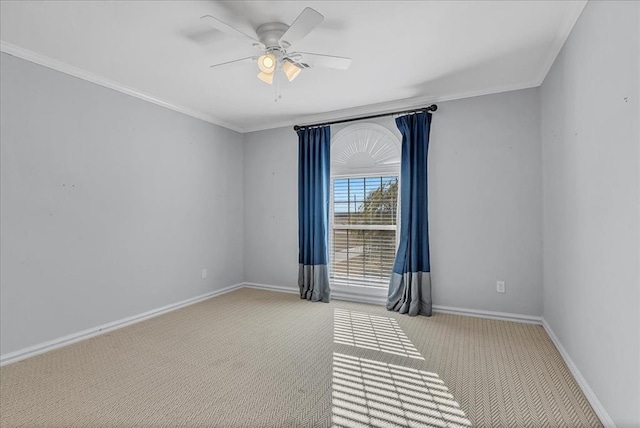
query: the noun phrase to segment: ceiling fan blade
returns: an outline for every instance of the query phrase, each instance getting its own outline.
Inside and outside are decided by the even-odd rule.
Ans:
[[[306,7],[290,26],[288,30],[284,33],[280,39],[280,44],[287,48],[303,38],[325,19],[323,15],[311,8]]]
[[[214,17],[209,15],[201,16],[201,20],[209,25],[214,28],[225,33],[233,36],[240,39],[244,40],[252,45],[261,49],[265,49],[265,47],[256,37],[249,35],[234,27]]]
[[[345,70],[349,68],[351,64],[351,58],[327,55],[301,52],[295,52],[290,55],[291,59],[295,62],[312,67],[321,67]]]
[[[225,62],[216,64],[210,66],[210,68],[213,68],[222,66],[234,63],[245,62],[251,60],[255,61],[260,57],[256,56],[251,56],[253,57],[247,57],[230,61]]]

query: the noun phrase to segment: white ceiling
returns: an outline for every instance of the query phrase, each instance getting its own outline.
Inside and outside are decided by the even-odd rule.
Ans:
[[[425,103],[539,86],[587,1],[247,1],[4,1],[0,3],[0,37],[4,51],[242,132],[419,106]],[[198,19],[206,13],[251,32],[264,22],[280,21],[289,25],[307,5],[324,15],[325,21],[295,46],[296,50],[352,57],[350,70],[307,69],[293,82],[283,82],[281,89],[282,99],[274,103],[275,89],[256,79],[256,65],[252,63],[237,64],[210,70],[211,64],[253,55],[257,52],[242,41],[208,27]]]

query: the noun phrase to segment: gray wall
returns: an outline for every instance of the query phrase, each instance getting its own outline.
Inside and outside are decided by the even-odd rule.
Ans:
[[[242,167],[242,135],[35,64],[1,54],[1,286],[0,353],[4,354],[242,282]],[[201,279],[201,268],[208,268],[208,279]]]
[[[638,54],[640,47],[639,21],[640,2],[588,2],[582,15],[544,82],[541,90],[544,196],[544,317],[616,424],[621,427],[640,426],[640,342],[639,211],[639,75]]]
[[[540,316],[542,311],[541,151],[539,133],[539,107],[538,90],[532,89],[441,103],[433,121],[430,151],[430,203],[433,291],[434,304],[439,305]],[[297,288],[297,137],[291,127],[246,134],[244,151],[245,257],[245,281]],[[496,280],[506,280],[507,294],[496,294]],[[397,132],[391,119],[378,122]]]
[[[249,282],[282,286],[297,290],[298,256],[297,213],[298,208],[297,145],[297,136],[291,127],[244,134],[244,257],[244,281]]]

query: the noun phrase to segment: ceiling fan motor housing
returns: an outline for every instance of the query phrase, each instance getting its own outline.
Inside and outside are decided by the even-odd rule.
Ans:
[[[266,46],[267,50],[275,50],[279,51],[289,47],[288,43],[283,41],[283,46],[280,45],[280,39],[289,28],[289,26],[283,23],[274,22],[272,23],[267,23],[262,25],[257,28],[256,32],[259,38],[260,42]]]

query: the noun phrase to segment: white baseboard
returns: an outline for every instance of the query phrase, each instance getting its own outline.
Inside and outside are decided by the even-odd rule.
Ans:
[[[518,314],[499,312],[435,305],[433,307],[434,312],[445,313],[468,316],[483,318],[525,323],[541,325],[542,321],[541,317]],[[379,305],[386,305],[386,292],[371,296],[367,296],[362,293],[352,291],[347,287],[332,286],[331,295],[332,299],[360,303]],[[265,290],[298,294],[299,290],[295,288],[267,284],[255,283],[243,283],[244,287]]]
[[[378,305],[384,305],[386,302],[386,297],[382,298],[379,296],[365,296],[360,293],[354,293],[342,288],[332,288],[331,293],[331,298],[335,300],[348,301],[359,303],[373,304]],[[288,293],[295,294],[299,294],[299,288],[293,288],[276,285],[256,283],[244,283],[244,287],[265,290]]]
[[[602,423],[606,427],[611,428],[615,428],[616,426],[614,422],[585,379],[573,361],[568,353],[559,340],[546,320],[542,317],[542,325],[556,347],[579,386],[582,391]]]
[[[213,297],[221,295],[240,288],[244,285],[239,283],[195,297],[171,304],[119,320],[108,323],[82,331],[15,351],[0,356],[0,366],[16,362],[46,352],[87,339],[145,320],[191,305]]]
[[[515,322],[542,325],[542,318],[538,316],[534,316],[510,313],[480,310],[465,308],[451,307],[447,306],[433,305],[433,312],[444,313],[483,318]]]
[[[255,289],[267,290],[280,292],[294,294],[299,294],[299,288],[294,288],[282,286],[266,284],[247,282],[242,284],[243,287]]]

